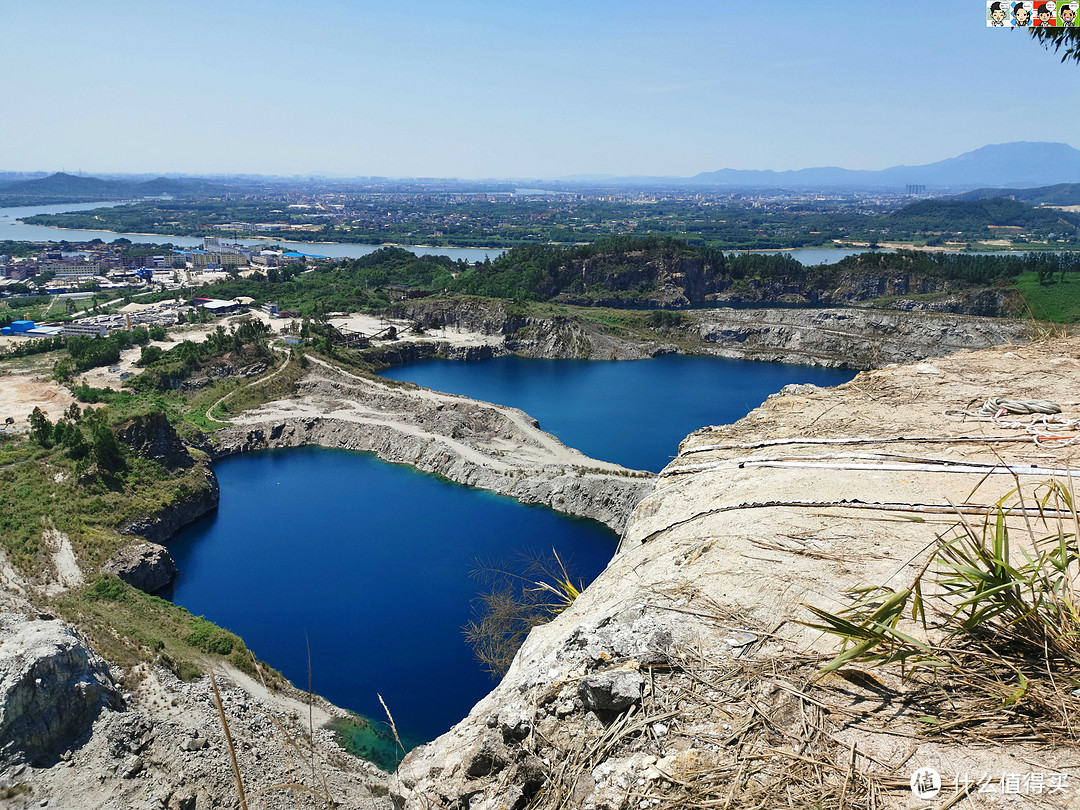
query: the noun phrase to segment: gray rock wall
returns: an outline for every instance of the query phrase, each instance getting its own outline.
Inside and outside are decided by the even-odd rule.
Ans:
[[[86,734],[103,708],[120,706],[120,697],[106,664],[76,631],[58,621],[32,619],[23,614],[3,613],[0,617],[0,762],[8,763],[22,759],[35,763],[49,764]]]
[[[303,418],[283,420],[256,426],[238,426],[219,431],[217,452],[220,456],[276,447],[294,447],[307,445],[372,452],[385,461],[407,464],[419,470],[440,475],[456,482],[510,496],[524,503],[545,505],[567,514],[595,519],[620,532],[637,501],[652,488],[652,477],[626,477],[596,472],[582,472],[572,467],[560,469],[499,470],[475,462],[436,439],[411,434],[388,425],[360,425],[331,418]]]
[[[213,470],[207,467],[204,478],[206,484],[196,492],[158,511],[130,522],[119,529],[123,534],[140,536],[152,543],[163,543],[173,536],[180,528],[196,520],[216,508],[219,501],[219,485]]]

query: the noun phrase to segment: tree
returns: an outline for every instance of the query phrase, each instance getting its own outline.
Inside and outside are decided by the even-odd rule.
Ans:
[[[50,447],[52,443],[53,429],[53,425],[48,419],[39,407],[35,407],[28,418],[30,425],[30,435],[32,440],[40,446],[44,448]]]
[[[1080,62],[1080,28],[1072,27],[1055,27],[1039,26],[1030,29],[1031,35],[1037,39],[1048,49],[1056,53],[1064,50],[1061,59],[1062,63],[1070,60]]]
[[[84,422],[90,426],[91,439],[90,444],[92,457],[99,468],[106,471],[117,471],[124,467],[123,452],[119,442],[108,423],[104,408],[88,411],[84,418]]]

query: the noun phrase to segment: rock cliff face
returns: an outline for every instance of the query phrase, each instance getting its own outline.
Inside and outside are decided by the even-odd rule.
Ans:
[[[1019,293],[985,288],[915,272],[851,271],[833,273],[740,282],[726,282],[701,300],[743,306],[761,306],[776,302],[810,307],[865,306],[870,302],[884,300],[888,302],[874,308],[883,310],[932,311],[991,317],[1000,317],[1015,314],[1021,305]]]
[[[102,571],[116,576],[123,581],[147,593],[153,593],[171,584],[176,576],[177,569],[174,561],[164,546],[153,543],[136,543],[123,549],[101,567]]]
[[[863,369],[873,368],[892,363],[912,362],[965,349],[979,349],[1002,344],[1027,342],[1031,325],[1020,321],[929,313],[909,314],[882,310],[848,309],[807,310],[801,309],[713,309],[693,312],[694,324],[688,328],[716,354],[739,358]]]
[[[119,707],[121,699],[106,664],[75,631],[58,621],[29,619],[25,614],[1,613],[0,618],[0,760],[4,765],[21,760],[41,765],[51,764],[88,731],[104,707]]]
[[[1017,320],[938,313],[923,300],[897,300],[896,305],[908,311],[854,308],[819,309],[803,308],[703,308],[683,312],[684,325],[650,332],[630,333],[567,317],[531,317],[514,313],[506,302],[489,303],[476,299],[459,299],[459,308],[450,301],[425,299],[402,305],[397,315],[430,325],[450,325],[492,335],[492,354],[511,352],[525,356],[556,359],[583,358],[602,360],[640,359],[672,352],[711,354],[728,357],[862,369],[867,369],[894,362],[909,362],[961,350],[1024,342],[1030,338],[1031,324]],[[381,360],[395,362],[394,352],[404,359],[414,359],[408,346],[381,349]],[[448,356],[450,349],[423,348],[433,356]]]
[[[164,543],[182,527],[192,522],[217,507],[219,499],[219,486],[212,468],[200,452],[197,459],[181,439],[162,411],[132,419],[117,429],[117,438],[143,457],[160,463],[168,470],[188,469],[200,464],[203,472],[201,483],[192,491],[180,496],[172,503],[150,514],[141,517],[118,528],[122,534],[138,535],[155,544]]]
[[[298,395],[290,401],[272,403],[238,417],[233,426],[217,432],[215,454],[224,455],[266,448],[310,445],[373,452],[386,461],[407,464],[458,482],[511,496],[523,502],[543,504],[569,514],[596,519],[619,531],[637,500],[651,487],[652,473],[627,470],[617,465],[591,459],[540,430],[535,420],[519,410],[370,378],[360,378],[313,360],[310,371],[298,386]]]
[[[206,464],[203,477],[204,485],[169,505],[148,515],[138,518],[118,528],[122,534],[139,536],[152,543],[162,544],[174,535],[179,529],[203,516],[217,507],[219,500],[219,487],[216,476],[210,466]]]
[[[139,456],[156,461],[169,468],[187,468],[193,465],[195,461],[164,413],[159,412],[137,417],[120,426],[116,431],[117,438],[136,452]]]

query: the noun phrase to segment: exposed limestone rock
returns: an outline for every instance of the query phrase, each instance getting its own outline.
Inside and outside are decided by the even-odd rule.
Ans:
[[[18,764],[0,772],[0,790],[31,802],[12,807],[38,807],[45,797],[51,807],[78,810],[157,808],[164,810],[197,810],[237,806],[237,792],[224,735],[208,677],[184,684],[164,669],[141,664],[124,674],[125,702],[124,711],[102,711],[90,733],[54,761],[28,767]],[[218,684],[242,776],[252,807],[268,810],[296,810],[294,793],[274,786],[298,782],[320,793],[326,789],[332,800],[319,804],[350,810],[389,810],[385,786],[387,776],[371,764],[343,753],[330,730],[320,727],[331,717],[343,717],[347,714],[316,697],[312,709],[316,728],[309,737],[306,695],[288,687],[281,693],[268,693],[260,684],[225,666],[217,668]],[[314,744],[316,775],[290,756],[292,750],[286,736],[305,745]]]
[[[639,671],[615,670],[595,673],[582,679],[578,686],[578,694],[585,708],[596,713],[600,716],[609,716],[623,712],[640,702],[644,680]]]
[[[269,403],[236,419],[233,426],[217,432],[214,454],[221,455],[266,448],[309,445],[375,452],[382,460],[401,463],[463,483],[514,497],[525,503],[542,503],[565,513],[592,518],[620,530],[637,500],[650,489],[653,475],[587,457],[540,430],[535,420],[522,411],[422,389],[354,376],[311,358],[311,368],[297,386],[299,396],[288,402]]]
[[[137,543],[124,548],[100,568],[103,572],[113,574],[134,587],[147,593],[152,593],[169,585],[175,577],[177,572],[175,563],[165,547],[154,543]]]
[[[466,756],[463,762],[463,769],[468,777],[484,777],[493,775],[505,767],[510,757],[503,741],[502,735],[491,730],[483,734]]]
[[[137,519],[118,528],[122,534],[137,535],[152,543],[164,543],[182,527],[196,520],[217,507],[219,500],[219,486],[214,472],[207,466],[204,477],[204,486],[169,506],[155,513]]]
[[[935,357],[965,349],[980,349],[1002,344],[1026,342],[1030,337],[1030,324],[1019,321],[923,313],[916,316],[891,311],[859,309],[808,310],[795,309],[762,310],[715,309],[694,312],[695,330],[699,338],[714,347],[713,353],[730,357],[862,369]]]
[[[864,369],[934,357],[956,351],[1030,340],[1030,325],[1023,321],[973,315],[996,315],[1009,306],[994,291],[970,292],[956,292],[951,309],[947,299],[929,303],[923,299],[898,299],[891,309],[751,308],[715,307],[683,311],[684,325],[654,332],[655,339],[561,316],[542,318],[516,314],[507,302],[487,302],[474,299],[423,299],[402,304],[396,312],[398,317],[465,328],[491,335],[495,354],[509,351],[526,356],[548,358],[639,359],[676,351],[792,363]],[[922,289],[896,280],[881,280],[874,295],[909,293]],[[411,350],[406,346],[381,349],[385,361],[395,363],[394,352]],[[941,314],[958,310],[972,315]]]
[[[120,697],[106,664],[73,629],[58,621],[27,618],[25,614],[1,613],[0,618],[0,758],[7,763],[22,757],[34,763],[50,763],[71,747],[87,732],[102,708],[119,706]]]
[[[162,411],[134,418],[120,426],[116,432],[117,438],[130,447],[141,457],[157,461],[170,468],[188,468],[196,462]]]

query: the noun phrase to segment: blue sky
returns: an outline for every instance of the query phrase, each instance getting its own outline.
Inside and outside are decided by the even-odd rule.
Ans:
[[[186,0],[182,3],[0,0],[1,55],[0,170],[302,174],[468,177],[543,177],[599,173],[685,176],[721,168],[786,169],[825,165],[872,169],[937,161],[989,143],[1023,140],[1080,143],[1080,66],[1062,64],[1022,31],[986,29],[984,0],[786,3],[607,0],[490,0],[368,2],[364,0]]]

